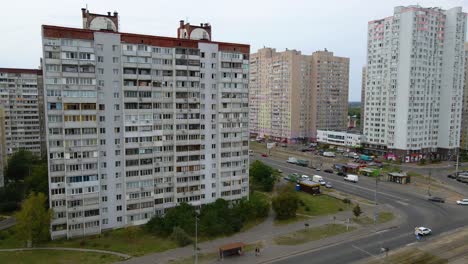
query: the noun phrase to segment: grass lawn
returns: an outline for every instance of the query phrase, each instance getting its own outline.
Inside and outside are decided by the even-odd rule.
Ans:
[[[351,227],[347,230],[346,225],[336,224],[328,224],[322,226],[300,230],[286,235],[278,236],[274,238],[274,242],[278,245],[296,245],[318,240],[337,235],[343,233],[349,232],[355,229],[355,227]]]
[[[176,243],[169,239],[155,236],[149,234],[139,227],[130,227],[132,228],[120,229],[104,232],[100,235],[85,237],[87,238],[61,239],[47,242],[38,246],[51,247],[65,247],[80,248],[99,249],[119,252],[134,256],[140,256],[148,253],[159,252],[178,247]],[[16,248],[25,246],[22,242],[17,239],[13,228],[8,230],[0,231],[0,248]]]
[[[306,215],[311,216],[319,216],[323,215],[334,214],[341,211],[340,209],[344,211],[348,209],[347,204],[343,203],[343,201],[328,195],[311,195],[307,193],[302,192],[298,192],[299,198],[302,202],[299,207],[297,213]],[[348,207],[351,208],[351,206]]]
[[[392,254],[385,258],[385,263],[392,264],[411,264],[415,263],[434,264],[444,264],[449,263],[447,259],[444,259],[436,256],[424,251],[417,249],[413,248],[409,249],[399,250],[398,253]],[[373,264],[382,263],[381,260],[372,260],[366,263]]]
[[[309,219],[308,217],[302,216],[300,215],[295,216],[297,217],[281,220],[275,219],[274,221],[274,225],[277,226],[285,225],[304,220]]]
[[[113,255],[96,253],[86,252],[62,251],[50,250],[52,251],[40,250],[36,250],[32,251],[4,252],[0,252],[0,258],[2,264],[11,264],[34,263],[61,264],[73,264],[98,263],[103,264],[108,263],[112,263],[123,260],[122,258]]]
[[[394,214],[390,212],[380,212],[377,220],[377,224],[385,223],[394,219]],[[361,216],[358,218],[352,218],[352,221],[359,224],[364,225],[370,225],[374,223],[374,222],[373,218],[366,216]]]

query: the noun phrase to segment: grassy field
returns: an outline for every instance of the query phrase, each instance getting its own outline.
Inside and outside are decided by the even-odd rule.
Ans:
[[[63,239],[51,241],[38,246],[51,247],[65,247],[80,248],[99,249],[119,252],[135,256],[139,256],[153,252],[159,252],[178,247],[177,244],[170,239],[154,236],[145,232],[141,227],[132,227],[130,228],[113,230],[105,232],[100,235],[86,237],[67,240]],[[16,237],[12,228],[4,231],[0,231],[0,248],[11,248],[24,247],[25,245],[20,241]]]
[[[346,225],[336,224],[328,224],[323,226],[311,228],[308,228],[288,234],[280,236],[274,237],[274,242],[278,245],[296,245],[318,240],[333,236],[344,233],[349,232],[355,229],[355,227],[351,227],[347,230]]]
[[[377,224],[380,224],[385,223],[394,219],[394,214],[390,212],[380,212],[377,220]],[[358,218],[353,218],[352,221],[359,224],[364,225],[370,225],[374,223],[374,222],[373,218],[366,216],[361,216]]]
[[[277,226],[285,225],[304,220],[309,219],[309,218],[304,216],[298,215],[299,216],[295,216],[297,217],[281,220],[275,219],[274,221],[274,225]]]
[[[32,251],[4,252],[0,252],[0,259],[2,264],[42,263],[53,264],[74,264],[99,263],[101,264],[112,263],[123,260],[122,258],[113,255],[96,253],[84,252],[62,251],[49,251],[36,250]]]
[[[299,198],[302,202],[299,207],[297,213],[306,215],[311,216],[318,216],[332,214],[345,210],[348,210],[347,205],[340,200],[336,198],[332,197],[328,195],[311,195],[307,193],[302,192],[298,192]]]
[[[440,258],[427,252],[416,249],[407,249],[400,251],[396,254],[391,254],[385,259],[385,263],[392,264],[412,264],[416,263],[427,264],[444,264],[449,263],[447,259]],[[366,263],[373,264],[382,263],[380,259],[378,260],[372,260]]]

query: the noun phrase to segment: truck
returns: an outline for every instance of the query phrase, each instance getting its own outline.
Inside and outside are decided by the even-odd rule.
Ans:
[[[324,184],[325,186],[326,182],[324,180],[322,176],[317,175],[313,175],[312,180],[313,182],[318,183],[323,186]]]
[[[297,160],[296,164],[300,166],[307,167],[309,165],[309,161],[307,160]]]
[[[293,157],[289,157],[287,161],[287,163],[296,164],[298,162],[297,158]]]
[[[358,175],[351,174],[347,174],[344,178],[345,181],[349,181],[352,182],[357,183],[359,178]]]
[[[336,156],[334,152],[323,152],[323,154],[321,154],[325,157],[336,157]]]

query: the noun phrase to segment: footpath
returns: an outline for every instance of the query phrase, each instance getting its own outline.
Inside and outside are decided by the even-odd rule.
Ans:
[[[348,226],[356,228],[355,230],[315,241],[292,246],[278,245],[274,243],[273,239],[278,236],[289,234],[298,231],[304,230],[307,222],[308,228],[312,228],[334,223],[346,225],[345,219],[350,218],[353,212],[345,211],[332,215],[316,217],[312,217],[293,223],[285,225],[274,225],[274,218],[272,212],[264,222],[244,232],[232,236],[204,242],[198,244],[200,255],[213,255],[210,259],[199,260],[199,263],[216,263],[221,262],[216,256],[218,248],[223,245],[235,242],[242,242],[248,245],[261,245],[261,252],[260,256],[255,256],[254,250],[248,251],[241,256],[225,258],[222,263],[259,263],[266,262],[298,254],[323,247],[341,243],[348,240],[353,239],[372,234],[376,231],[384,230],[396,227],[404,220],[395,209],[386,207],[384,211],[391,211],[395,216],[394,220],[378,225],[376,230],[371,226],[367,225],[363,226],[352,222]],[[156,253],[130,259],[120,263],[131,264],[151,264],[174,263],[192,263],[191,257],[194,255],[194,250],[193,245],[185,247],[171,250],[159,253]],[[372,215],[373,207],[360,203],[361,207],[366,215]]]

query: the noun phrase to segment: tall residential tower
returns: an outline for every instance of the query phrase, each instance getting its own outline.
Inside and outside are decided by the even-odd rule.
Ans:
[[[118,16],[116,12],[105,15],[93,14],[83,9],[83,29],[43,25],[42,30],[44,59],[43,63],[44,75],[49,172],[50,204],[54,211],[54,218],[51,225],[52,238],[78,236],[98,233],[102,230],[146,223],[152,216],[164,214],[165,210],[183,202],[198,206],[220,199],[237,200],[248,195],[248,83],[249,45],[211,41],[211,25],[205,24],[193,26],[181,20],[177,38],[124,33],[118,31]]]
[[[367,147],[377,151],[390,152],[407,161],[414,161],[424,158],[452,158],[459,146],[464,74],[464,45],[466,30],[466,15],[460,7],[444,10],[437,8],[424,8],[419,6],[395,7],[393,16],[368,22],[368,32],[367,77],[365,92],[365,109],[364,132],[367,142]]]

